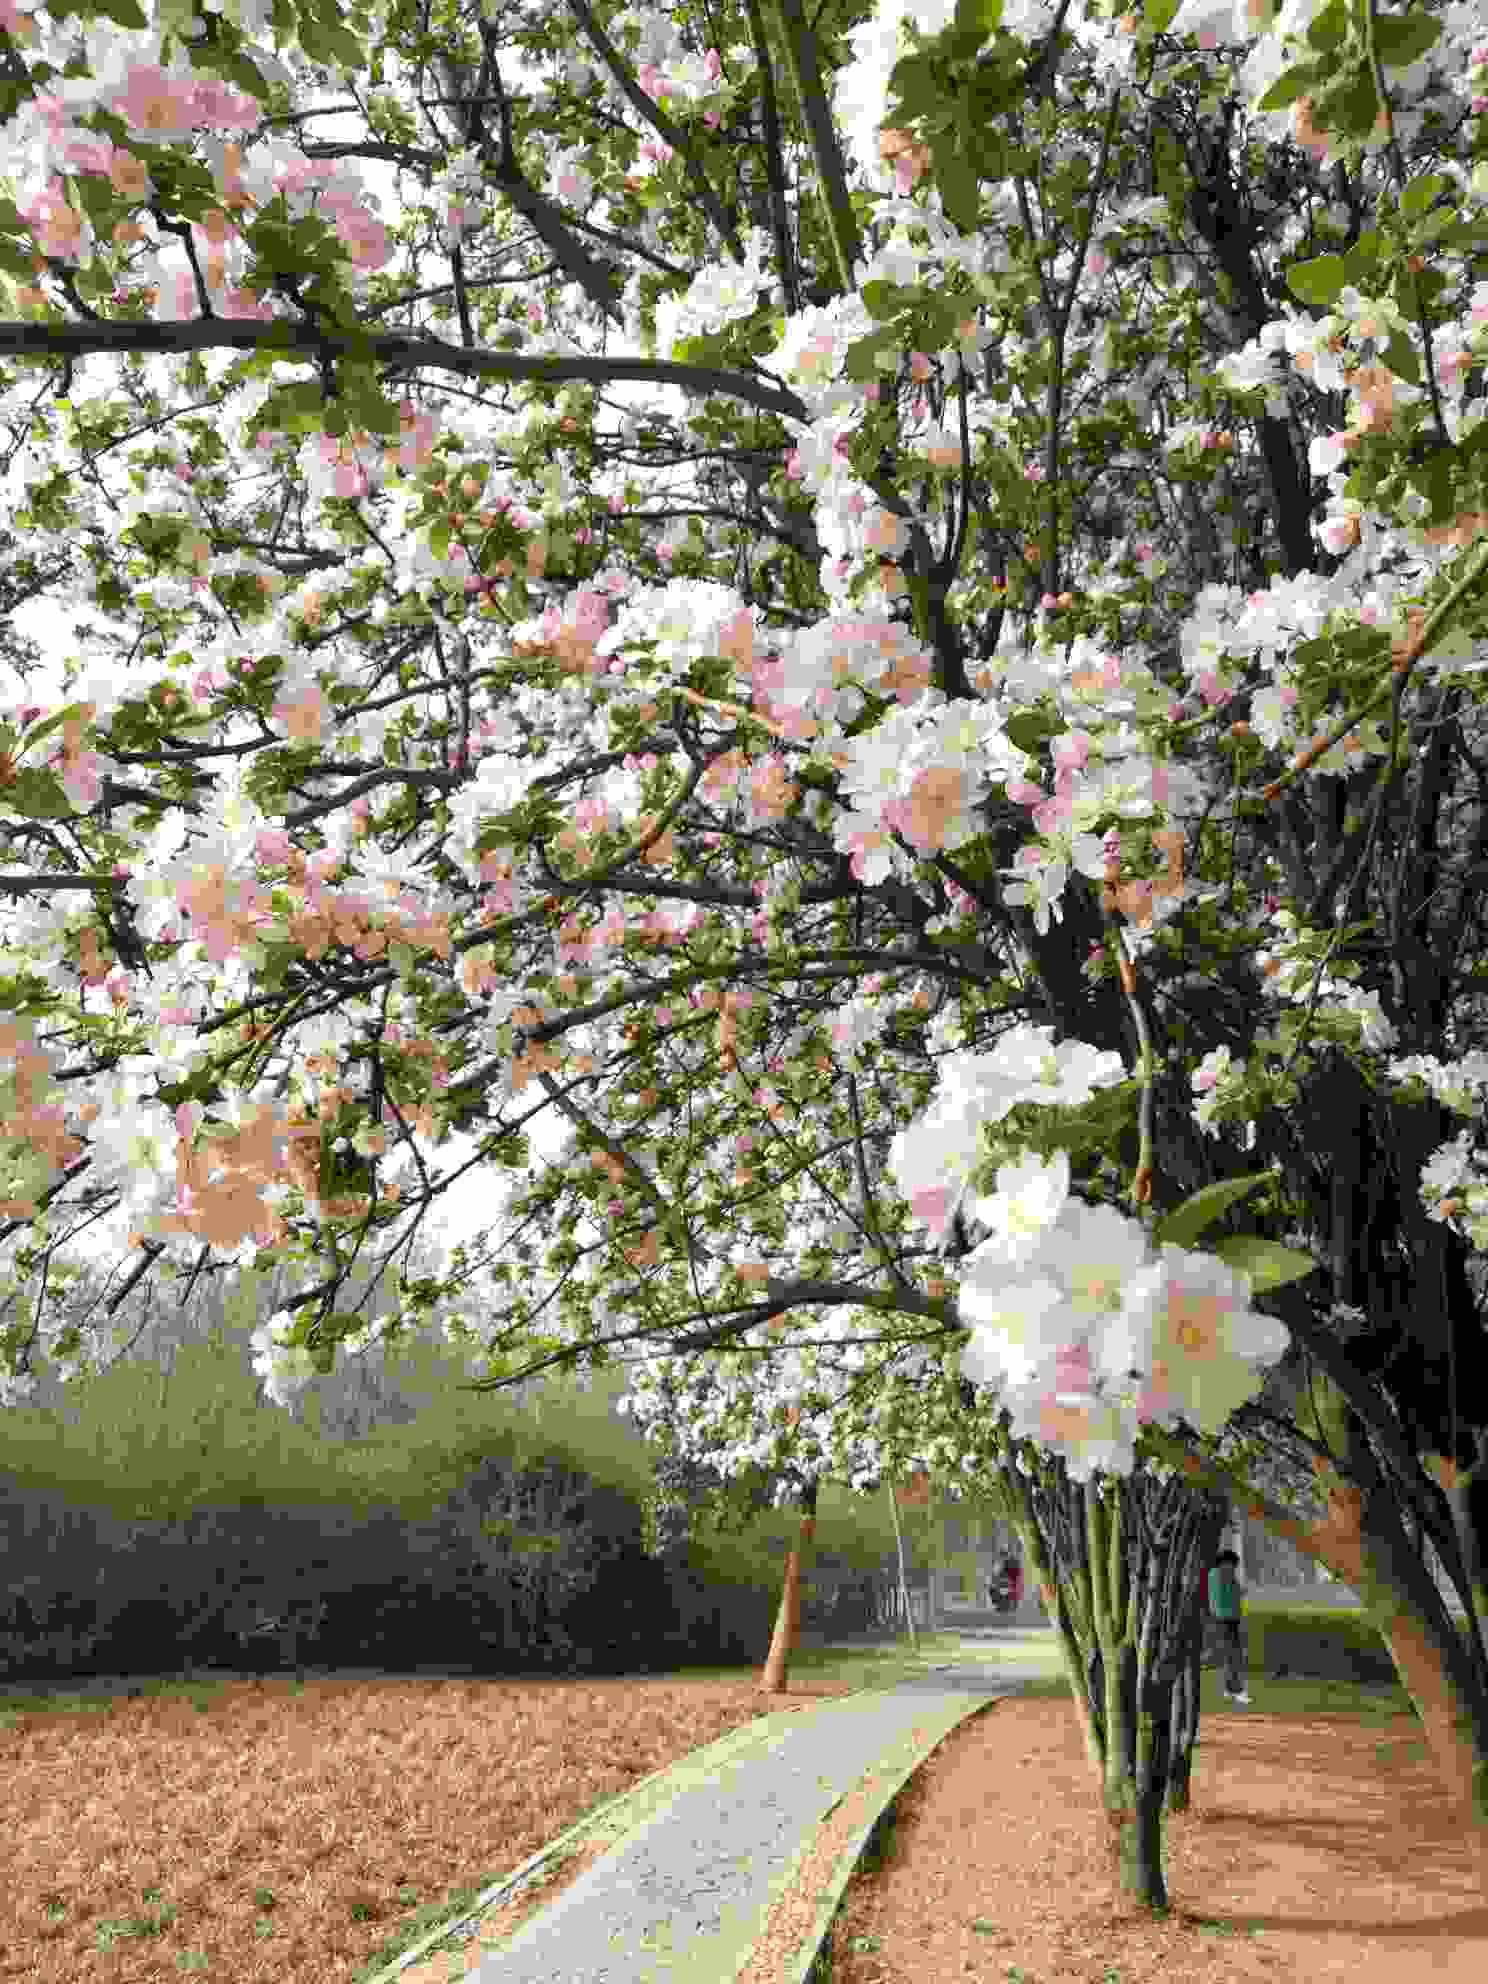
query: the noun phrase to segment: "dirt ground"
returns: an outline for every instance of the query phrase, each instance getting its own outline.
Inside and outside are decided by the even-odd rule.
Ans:
[[[194,1692],[95,1695],[89,1706],[0,1712],[0,1825],[11,1875],[0,1886],[0,1979],[35,1984],[163,1984],[195,1970],[243,1984],[347,1984],[425,1909],[491,1885],[608,1799],[758,1716],[850,1691],[851,1680],[801,1664],[786,1697],[761,1697],[754,1673],[585,1680],[312,1674],[298,1693],[288,1678],[233,1677]],[[1104,1816],[1067,1699],[1009,1698],[953,1731],[904,1789],[881,1866],[853,1877],[834,1934],[834,1984],[1306,1984],[1336,1976],[1364,1984],[1482,1984],[1488,1977],[1488,1913],[1462,1841],[1443,1820],[1415,1720],[1390,1709],[1328,1714],[1260,1680],[1253,1709],[1204,1709],[1191,1812],[1167,1822],[1168,1918],[1155,1923],[1115,1897]],[[573,1863],[507,1910],[540,1908],[582,1868]]]
[[[1068,1701],[1015,1698],[953,1730],[902,1794],[881,1864],[852,1877],[833,1933],[833,1984],[1313,1984],[1334,1977],[1360,1984],[1480,1984],[1488,1979],[1488,1912],[1468,1851],[1440,1810],[1436,1780],[1411,1717],[1293,1716],[1242,1709],[1203,1713],[1190,1811],[1167,1820],[1165,1864],[1171,1914],[1158,1922],[1116,1897],[1105,1817]]]

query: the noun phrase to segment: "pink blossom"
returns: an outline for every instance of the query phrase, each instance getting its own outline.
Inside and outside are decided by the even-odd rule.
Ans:
[[[82,216],[70,206],[60,180],[34,196],[19,212],[35,235],[42,252],[49,257],[64,260],[76,260],[80,254],[83,228]]]
[[[438,419],[434,414],[414,414],[410,406],[403,418],[403,431],[398,450],[398,465],[405,473],[414,471],[431,460]]]
[[[173,76],[158,65],[131,64],[123,85],[114,87],[105,100],[109,108],[124,120],[132,136],[164,141],[186,139],[203,121],[196,112],[196,79]]]
[[[194,78],[194,107],[198,123],[209,128],[249,131],[256,129],[262,114],[261,107],[255,98],[248,93],[235,90],[218,78],[207,76]]]
[[[156,290],[156,296],[152,314],[156,322],[184,321],[197,316],[195,285],[191,270],[184,264],[163,271]]]
[[[1081,1342],[1062,1346],[1055,1353],[1055,1386],[1058,1391],[1085,1393],[1090,1391],[1092,1384],[1091,1356],[1088,1344]]]
[[[359,269],[376,269],[385,265],[392,256],[392,240],[388,230],[376,215],[350,201],[336,203],[335,224],[338,237],[347,246],[353,265]]]
[[[69,141],[61,153],[62,162],[75,171],[107,175],[114,148],[109,140],[90,136]]]
[[[101,768],[97,751],[85,751],[64,760],[56,775],[74,809],[84,811],[96,804],[101,788]]]
[[[264,829],[257,834],[255,842],[255,853],[258,860],[264,867],[274,867],[282,865],[288,860],[293,844],[288,833],[281,829]]]

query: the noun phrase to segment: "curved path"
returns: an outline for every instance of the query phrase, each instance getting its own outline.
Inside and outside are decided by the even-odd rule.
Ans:
[[[450,1974],[471,1984],[729,1984],[762,1934],[765,1920],[827,1816],[849,1792],[881,1779],[884,1797],[956,1724],[980,1706],[1051,1672],[1047,1652],[1005,1643],[991,1656],[968,1643],[964,1659],[883,1688],[764,1718],[686,1758],[601,1814],[596,1824],[564,1837],[567,1852],[603,1839],[607,1849],[502,1944],[449,1957]],[[390,1983],[423,1955],[423,1948],[407,1953],[376,1981]],[[475,1915],[465,1924],[441,1929],[426,1947],[445,1946],[466,1926],[476,1934]],[[477,1909],[513,1892],[516,1876],[478,1902]],[[429,1964],[418,1978],[444,1975]]]

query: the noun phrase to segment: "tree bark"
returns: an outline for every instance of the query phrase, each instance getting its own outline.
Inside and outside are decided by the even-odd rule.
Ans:
[[[1151,1712],[1138,1712],[1138,1651],[1125,1635],[1101,1648],[1104,1673],[1105,1767],[1102,1791],[1119,1885],[1129,1896],[1156,1912],[1168,1907],[1163,1868],[1162,1814],[1165,1784],[1166,1718],[1156,1724],[1160,1741],[1154,1744]]]
[[[1199,1727],[1204,1629],[1207,1612],[1207,1574],[1227,1518],[1228,1506],[1223,1500],[1212,1499],[1198,1524],[1191,1564],[1192,1583],[1186,1601],[1182,1631],[1176,1653],[1177,1664],[1169,1714],[1166,1809],[1169,1813],[1189,1810],[1193,1755]]]
[[[1099,1487],[1071,1482],[1062,1462],[1021,1467],[1009,1449],[1000,1472],[1003,1512],[1016,1530],[1053,1626],[1084,1745],[1108,1820],[1114,1876],[1120,1888],[1156,1913],[1168,1908],[1163,1863],[1163,1821],[1178,1756],[1178,1807],[1186,1806],[1189,1768],[1198,1715],[1204,1577],[1229,1510],[1227,1494],[1206,1483],[1200,1496],[1174,1478],[1164,1484],[1145,1474]]]
[[[1189,1810],[1193,1756],[1198,1732],[1205,1608],[1202,1586],[1191,1601],[1172,1694],[1168,1728],[1166,1810],[1170,1813]]]
[[[1078,1640],[1062,1603],[1058,1586],[1042,1581],[1041,1588],[1047,1610],[1056,1627],[1062,1661],[1071,1684],[1071,1695],[1087,1756],[1094,1772],[1103,1776],[1105,1766],[1105,1741],[1103,1725],[1091,1693],[1091,1680],[1083,1664]]]
[[[1120,1814],[1117,1830],[1117,1852],[1120,1884],[1123,1890],[1155,1913],[1166,1912],[1168,1901],[1163,1870],[1163,1785],[1136,1782],[1131,1806]],[[1166,1725],[1159,1725],[1165,1743]]]
[[[1165,1806],[1168,1814],[1190,1810],[1193,1752],[1197,1738],[1202,1662],[1202,1625],[1200,1621],[1200,1627],[1192,1636],[1174,1686],[1169,1724],[1167,1784]]]
[[[788,1553],[781,1599],[771,1644],[760,1680],[760,1692],[775,1694],[788,1692],[787,1663],[797,1641],[800,1611],[800,1585],[803,1554],[814,1536],[818,1483],[814,1479],[801,1497],[802,1512],[797,1542]]]

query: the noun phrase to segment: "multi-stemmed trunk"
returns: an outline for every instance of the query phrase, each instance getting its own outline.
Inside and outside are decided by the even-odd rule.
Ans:
[[[1125,1894],[1157,1913],[1168,1906],[1163,1860],[1164,1811],[1186,1809],[1197,1720],[1204,1574],[1218,1540],[1226,1509],[1221,1500],[1138,1475],[1106,1492],[1070,1482],[1062,1463],[1046,1464],[1036,1484],[1011,1465],[1003,1471],[1008,1514],[1016,1522],[1054,1624],[1086,1752],[1100,1785],[1116,1880]]]

